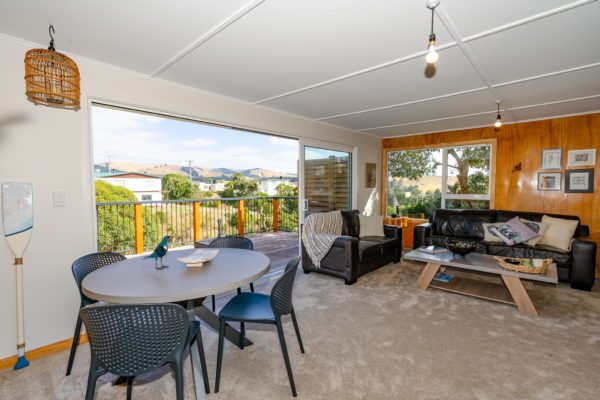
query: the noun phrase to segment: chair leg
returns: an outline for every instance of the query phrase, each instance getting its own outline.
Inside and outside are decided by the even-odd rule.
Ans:
[[[132,386],[134,378],[135,377],[127,377],[127,400],[131,400],[132,398]]]
[[[175,368],[176,390],[176,399],[179,400],[183,400],[184,398],[184,393],[183,388],[184,390],[183,379],[183,367],[181,357],[177,357],[175,363]]]
[[[85,400],[93,400],[96,386],[96,382],[99,376],[97,370],[97,364],[92,356],[90,364],[90,368],[88,376],[88,381],[86,391]]]
[[[212,297],[212,311],[215,312],[216,306],[216,299],[215,295],[210,296]]]
[[[78,344],[81,331],[82,324],[82,320],[78,314],[72,343],[67,367],[66,376],[70,376],[74,360],[74,359]]]
[[[244,322],[240,322],[240,340],[239,345],[241,349],[244,349],[244,344],[245,338],[244,340],[245,334],[245,324]]]
[[[276,321],[278,334],[281,346],[285,364],[290,384],[293,396],[296,397],[297,395],[294,381],[290,362],[287,350],[281,319],[278,317]]]
[[[219,392],[220,377],[222,364],[223,352],[224,343],[225,329],[225,319],[220,319],[219,340],[218,344],[217,367],[216,372],[215,389],[215,393]]]
[[[250,286],[251,292],[255,292],[254,286],[252,282],[251,281]]]
[[[208,375],[207,366],[206,362],[205,355],[201,333],[200,329],[196,337],[201,365],[202,370],[205,389],[205,393],[208,394],[210,393],[210,388]]]
[[[241,294],[241,288],[237,288],[237,293],[238,295]]]
[[[298,342],[300,347],[301,353],[305,353],[301,337],[299,328],[294,310],[292,308],[291,313],[292,321],[294,326]]]

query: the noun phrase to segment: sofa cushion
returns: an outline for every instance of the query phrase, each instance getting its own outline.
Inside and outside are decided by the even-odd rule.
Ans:
[[[545,215],[542,218],[542,223],[548,224],[548,226],[538,244],[543,245],[547,245],[560,248],[566,251],[570,251],[571,240],[573,237],[579,224],[579,221],[557,218],[556,218]]]
[[[381,244],[381,249],[383,253],[394,252],[399,246],[397,238],[389,237],[371,236],[367,236],[369,237],[364,237],[359,240],[363,241],[374,242]]]
[[[503,240],[494,233],[491,229],[492,228],[500,224],[496,223],[495,224],[489,223],[482,223],[482,224],[484,231],[484,241],[490,243],[503,243]]]
[[[385,236],[384,232],[383,217],[381,216],[366,216],[359,214],[359,237],[361,238],[369,236],[383,237]]]
[[[505,244],[512,245],[522,243],[539,236],[539,235],[528,226],[522,222],[519,217],[514,217],[514,218],[505,223],[497,223],[491,228],[492,232],[503,240]]]
[[[495,222],[495,210],[457,210],[437,209],[434,213],[432,220],[432,233],[439,235],[463,238],[473,238],[484,239],[484,232],[482,223],[491,223]]]
[[[500,210],[496,210],[496,218],[497,222],[505,222],[517,216],[518,216],[522,219],[533,221],[541,222],[544,215],[556,218],[572,220],[577,220],[579,223],[576,231],[574,235],[575,237],[584,236],[588,236],[584,234],[588,227],[584,228],[583,227],[580,222],[580,218],[578,216],[566,215],[554,214],[531,212],[514,211]]]
[[[488,254],[496,256],[524,258],[538,258],[545,259],[549,258],[553,259],[557,266],[570,268],[572,258],[571,254],[555,247],[538,245],[536,246],[530,246],[522,244],[511,246],[507,246],[503,244],[488,244]]]
[[[376,241],[370,241],[362,239],[358,242],[359,261],[362,262],[382,255],[382,246],[380,242]]]
[[[359,210],[349,210],[347,211],[341,211],[343,221],[342,230],[342,235],[346,236],[350,236],[358,238],[359,236]]]
[[[548,225],[541,222],[527,220],[525,219],[521,219],[521,221],[531,229],[539,235],[527,241],[526,242],[527,245],[533,246],[537,245],[539,241],[540,241],[548,226]]]

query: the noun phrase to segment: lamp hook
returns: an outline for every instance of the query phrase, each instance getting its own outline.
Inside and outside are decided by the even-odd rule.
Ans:
[[[51,38],[50,44],[48,48],[48,50],[55,51],[54,44],[54,40],[53,33],[55,33],[55,30],[52,24],[49,25],[49,30],[48,30],[50,38]]]

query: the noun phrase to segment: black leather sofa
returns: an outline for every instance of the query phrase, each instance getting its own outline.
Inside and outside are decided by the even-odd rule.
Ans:
[[[336,239],[327,255],[321,261],[321,268],[316,268],[307,253],[304,245],[302,242],[302,266],[304,273],[317,272],[345,279],[345,284],[350,285],[355,283],[359,277],[390,263],[400,261],[402,246],[402,229],[396,226],[384,226],[385,237],[367,237],[359,238],[360,224],[357,210],[342,211],[343,225],[341,234],[347,236]]]
[[[517,216],[521,218],[533,221],[541,221],[543,214],[553,217],[580,221],[579,217],[575,216],[499,210],[459,210],[437,209],[428,223],[415,226],[413,246],[415,248],[426,245],[444,246],[445,240],[449,238],[477,241],[478,245],[475,251],[479,253],[510,257],[533,258],[552,258],[557,266],[558,277],[560,281],[570,282],[572,288],[590,291],[593,285],[595,277],[596,251],[597,246],[595,242],[582,239],[589,235],[589,227],[580,223],[574,235],[571,248],[568,252],[554,247],[543,245],[530,246],[525,244],[509,246],[502,243],[491,243],[483,241],[484,235],[482,223],[505,222]]]

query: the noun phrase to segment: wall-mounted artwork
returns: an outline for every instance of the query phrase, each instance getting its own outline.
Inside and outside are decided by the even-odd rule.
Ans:
[[[562,149],[559,148],[555,149],[544,149],[542,152],[542,164],[541,169],[560,169],[562,165]]]
[[[594,169],[575,169],[573,170],[567,170],[565,178],[565,193],[594,193]]]
[[[568,153],[568,167],[581,166],[594,166],[596,163],[596,149],[585,149],[583,150],[570,150]]]
[[[558,172],[548,172],[550,173],[543,172],[539,172],[538,175],[538,190],[543,190],[560,191],[562,187],[562,173]]]
[[[368,188],[375,188],[376,186],[376,163],[366,163],[365,182],[365,187]]]

